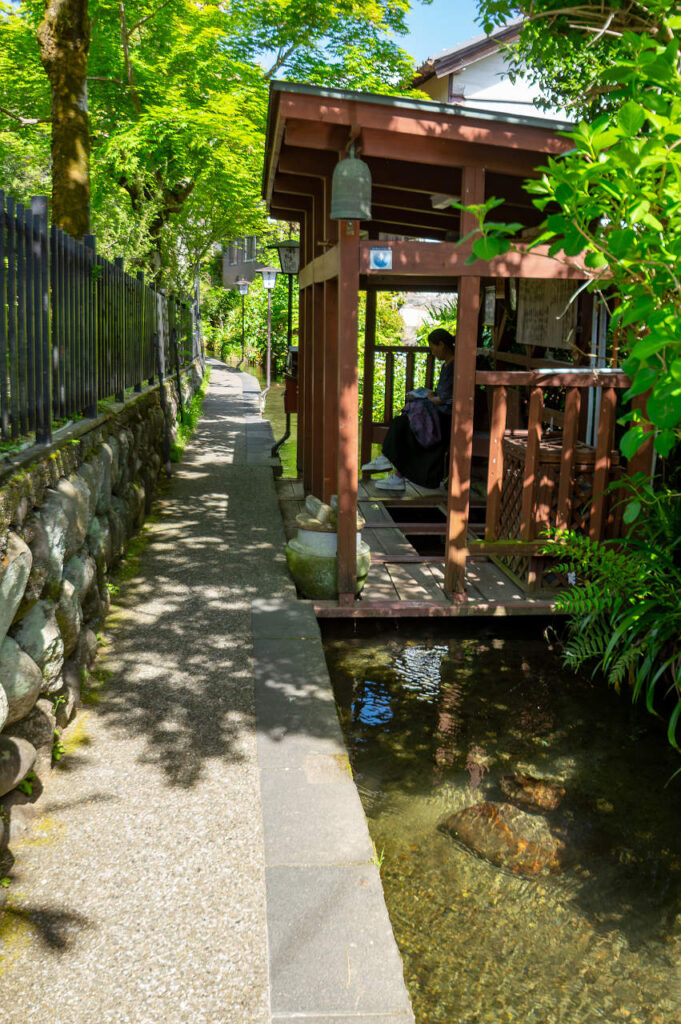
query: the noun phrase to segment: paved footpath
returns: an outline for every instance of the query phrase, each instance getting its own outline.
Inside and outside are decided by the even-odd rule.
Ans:
[[[259,415],[259,388],[255,379],[215,363],[198,430],[161,503],[137,576],[124,586],[105,628],[109,639],[98,666],[110,674],[98,705],[83,711],[72,731],[81,742],[46,783],[40,822],[14,848],[17,860],[1,934],[0,1024],[381,1024],[408,1024],[413,1020],[358,797],[347,766],[314,616],[309,606],[296,600],[283,557],[284,539],[269,458],[272,431]]]

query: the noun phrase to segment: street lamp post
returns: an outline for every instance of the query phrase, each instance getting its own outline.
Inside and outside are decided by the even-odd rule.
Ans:
[[[270,266],[261,268],[256,271],[262,275],[263,285],[267,292],[268,302],[267,332],[266,390],[261,394],[261,404],[264,409],[265,397],[270,389],[271,383],[271,299],[272,291],[275,286],[278,271],[275,267]]]
[[[235,283],[241,296],[242,318],[241,347],[241,357],[236,368],[239,369],[244,361],[245,357],[245,297],[249,290],[250,282],[243,278],[238,278]]]

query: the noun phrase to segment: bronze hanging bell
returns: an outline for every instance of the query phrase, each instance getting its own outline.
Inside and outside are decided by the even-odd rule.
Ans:
[[[332,180],[331,205],[330,218],[336,220],[353,220],[366,221],[371,220],[371,196],[372,182],[370,170],[365,162],[355,156],[355,146],[352,142],[348,156],[337,164],[334,170]]]

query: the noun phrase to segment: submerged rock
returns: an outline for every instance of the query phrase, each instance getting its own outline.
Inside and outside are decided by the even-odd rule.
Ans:
[[[514,803],[519,804],[531,810],[555,810],[560,804],[565,794],[565,788],[554,782],[535,778],[530,775],[518,773],[502,777],[500,781],[501,788],[505,796]]]
[[[544,875],[561,873],[564,869],[565,844],[553,834],[544,820],[507,803],[483,802],[456,812],[440,825],[440,829],[482,858],[515,874],[526,876]]]

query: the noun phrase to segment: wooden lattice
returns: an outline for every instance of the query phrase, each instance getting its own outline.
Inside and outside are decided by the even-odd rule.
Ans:
[[[523,438],[504,438],[503,443],[504,471],[502,484],[498,539],[521,539],[521,514],[527,441]],[[533,537],[539,537],[545,528],[554,528],[557,524],[561,452],[562,442],[560,438],[541,440],[537,474],[533,503]],[[582,532],[588,532],[594,495],[593,490],[596,450],[578,441],[570,483],[571,497],[568,512],[568,528]],[[526,580],[530,564],[530,555],[505,556],[502,561],[519,579]],[[613,451],[610,457],[614,476],[619,476],[619,454]],[[606,503],[606,521],[611,522],[608,503]]]

